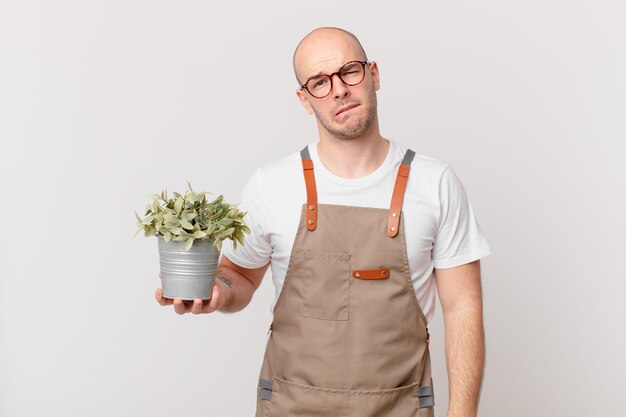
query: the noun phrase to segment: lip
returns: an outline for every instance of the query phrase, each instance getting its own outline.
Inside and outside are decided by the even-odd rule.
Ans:
[[[352,103],[340,107],[337,112],[336,111],[335,117],[339,116],[341,114],[346,111],[356,107],[360,105],[357,103]]]

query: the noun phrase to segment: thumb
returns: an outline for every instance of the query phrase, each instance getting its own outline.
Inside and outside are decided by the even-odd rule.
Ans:
[[[207,312],[211,312],[215,311],[219,308],[221,307],[222,302],[221,297],[220,290],[219,286],[216,284],[213,286],[211,298],[208,303],[207,306]]]

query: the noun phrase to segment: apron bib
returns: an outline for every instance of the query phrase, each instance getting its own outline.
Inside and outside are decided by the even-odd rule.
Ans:
[[[408,150],[400,166],[389,209],[323,204],[318,204],[313,165],[306,146],[301,153],[307,193],[307,203],[302,206],[301,215],[284,283],[276,305],[261,369],[257,394],[256,417],[433,417],[434,398],[428,345],[429,337],[425,317],[416,298],[410,278],[401,208],[413,152]]]

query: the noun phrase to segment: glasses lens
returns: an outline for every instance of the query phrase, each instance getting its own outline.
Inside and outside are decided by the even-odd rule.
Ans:
[[[364,78],[364,74],[365,74],[363,65],[359,62],[349,62],[341,68],[339,72],[339,76],[345,84],[353,86],[361,82]]]
[[[330,78],[326,75],[321,75],[310,78],[306,85],[308,91],[315,97],[320,98],[325,96],[329,94],[331,87],[331,82]]]

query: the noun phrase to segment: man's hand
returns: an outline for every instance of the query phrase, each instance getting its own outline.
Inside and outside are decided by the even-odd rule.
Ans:
[[[260,268],[249,269],[241,267],[233,263],[227,257],[222,256],[216,272],[215,282],[210,300],[185,300],[164,298],[161,287],[156,290],[155,298],[161,306],[173,305],[175,312],[182,315],[190,312],[194,314],[207,314],[219,310],[224,313],[231,313],[239,311],[247,306],[256,290],[259,286],[270,264],[269,262]]]
[[[163,297],[163,292],[161,288],[157,288],[155,295],[157,301],[161,306],[173,305],[176,313],[181,315],[190,312],[193,314],[208,314],[217,310],[223,306],[224,302],[224,298],[220,296],[220,287],[216,284],[215,284],[212,291],[212,296],[210,300],[206,300],[196,299],[192,301],[191,300],[171,299]]]

